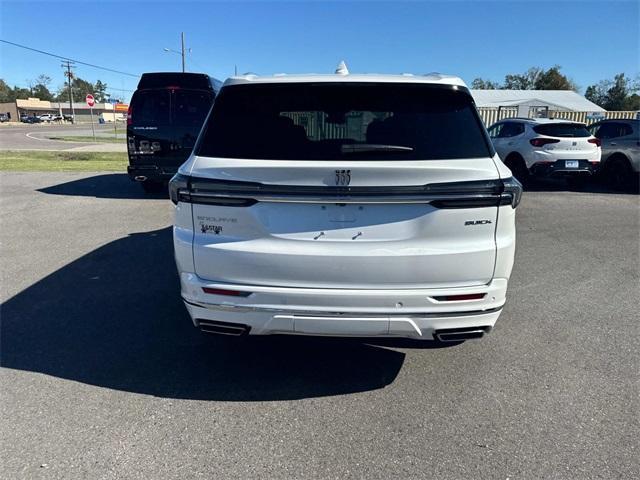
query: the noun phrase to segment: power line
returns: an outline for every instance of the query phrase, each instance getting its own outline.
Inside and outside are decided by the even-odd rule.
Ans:
[[[77,60],[72,59],[68,57],[62,56],[16,43],[1,39],[0,38],[0,42],[21,48],[43,54],[66,61],[70,61],[79,64],[123,75],[134,77],[138,77],[141,75],[134,74],[113,69]]]

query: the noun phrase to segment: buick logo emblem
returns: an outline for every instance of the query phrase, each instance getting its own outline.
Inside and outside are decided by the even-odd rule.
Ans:
[[[335,182],[336,186],[347,186],[350,184],[351,178],[351,170],[335,170]]]

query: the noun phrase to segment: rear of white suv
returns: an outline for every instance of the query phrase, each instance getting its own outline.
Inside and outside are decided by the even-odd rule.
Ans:
[[[220,91],[193,153],[170,183],[170,195],[176,206],[174,242],[184,301],[195,325],[208,332],[234,334],[285,334],[406,337],[457,341],[482,336],[493,327],[503,306],[515,248],[514,214],[522,189],[496,156],[465,85],[455,77],[330,75],[285,77],[239,77],[228,80]]]
[[[601,154],[601,142],[588,131],[585,124],[565,120],[513,118],[503,120],[489,127],[488,131],[496,150],[505,163],[514,173],[519,180],[526,181],[530,175],[542,177],[563,176],[571,181],[582,180],[596,173],[600,164]]]

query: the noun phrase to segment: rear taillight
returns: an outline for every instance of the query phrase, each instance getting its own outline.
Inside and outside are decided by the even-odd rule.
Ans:
[[[188,187],[189,177],[181,174],[177,172],[170,181],[168,186],[170,199],[176,206],[178,202],[183,201],[189,201],[189,196]]]
[[[131,125],[132,123],[132,107],[130,106],[128,107],[127,116],[127,125]]]
[[[601,140],[597,138],[592,138],[587,140],[589,141],[587,142],[594,144],[598,147],[601,147]]]
[[[515,209],[519,204],[522,196],[523,190],[522,184],[514,177],[510,177],[502,181],[503,187],[503,191],[501,195],[500,205],[511,205]]]
[[[208,294],[228,296],[245,297],[249,296],[252,292],[248,292],[232,290],[214,288],[206,287],[202,287],[203,292]]]
[[[541,147],[548,144],[558,143],[561,140],[549,138],[534,138],[530,140],[530,144],[535,147]]]

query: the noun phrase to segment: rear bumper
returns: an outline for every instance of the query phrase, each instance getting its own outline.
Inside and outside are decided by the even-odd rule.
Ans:
[[[336,336],[381,337],[399,337],[432,340],[436,332],[453,329],[480,329],[486,333],[494,326],[504,304],[507,284],[507,279],[495,279],[487,285],[464,288],[396,290],[356,290],[266,287],[209,283],[190,273],[181,273],[181,283],[183,299],[195,326],[207,330],[206,326],[214,322],[242,326],[242,331],[252,335],[289,334]],[[448,301],[438,301],[433,297],[485,293],[484,298],[476,300]],[[204,293],[203,287],[244,292],[244,296],[230,296]]]
[[[563,159],[552,162],[540,162],[533,164],[530,170],[533,175],[540,176],[564,176],[579,175],[590,176],[596,173],[601,162],[594,162],[582,159],[580,160]],[[567,167],[566,161],[573,162],[578,162],[578,167]]]
[[[173,177],[177,171],[177,167],[160,167],[156,165],[136,165],[132,166],[130,164],[127,168],[127,172],[131,180],[138,181],[168,182]]]

